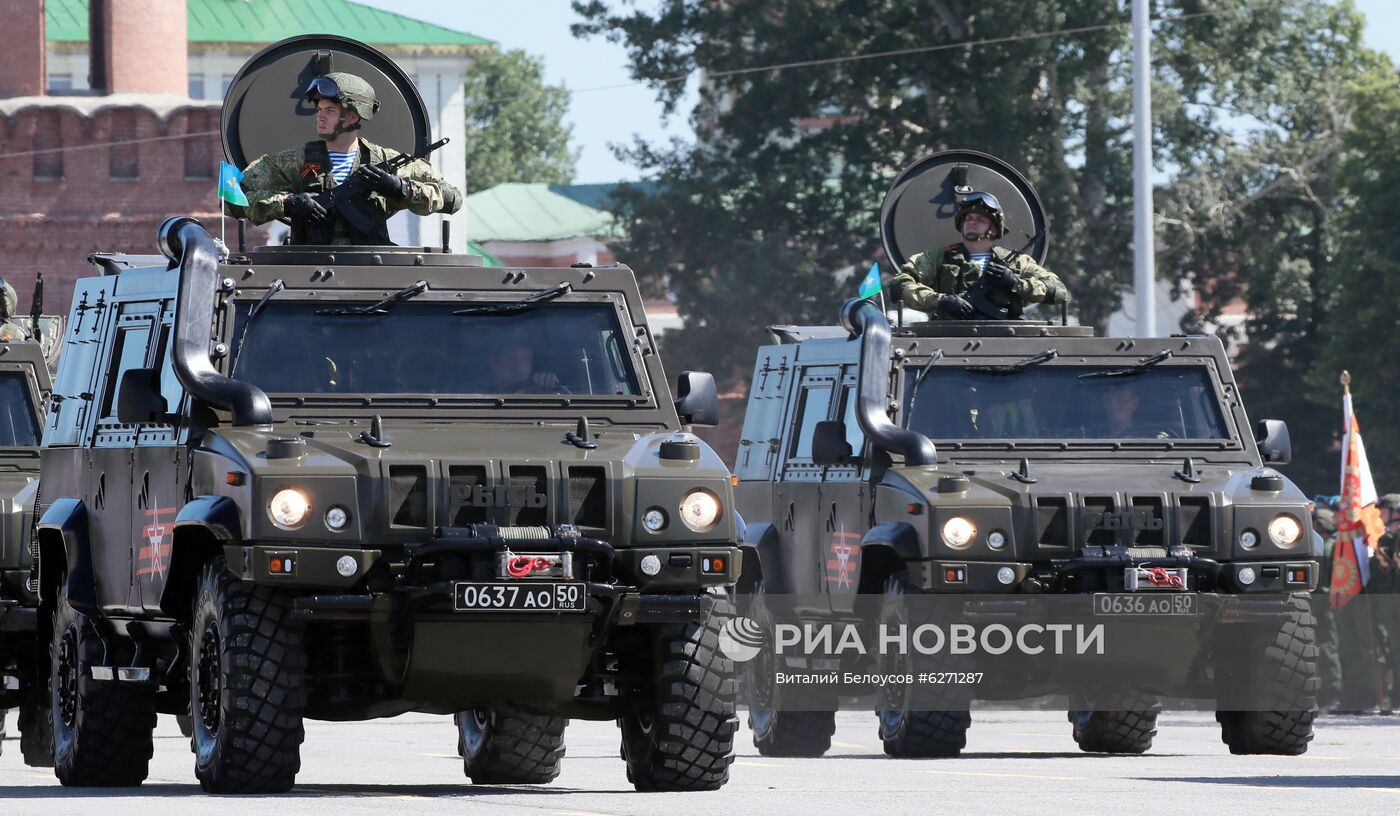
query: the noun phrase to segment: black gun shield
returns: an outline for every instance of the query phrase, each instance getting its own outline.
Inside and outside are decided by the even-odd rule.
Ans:
[[[367,44],[334,35],[300,35],[272,44],[249,59],[236,75],[224,99],[220,123],[225,159],[241,169],[260,156],[298,146],[315,139],[314,106],[302,98],[312,78],[333,71],[353,73],[373,85],[380,106],[372,121],[365,122],[360,132],[367,140],[407,153],[417,152],[431,142],[431,123],[415,84],[391,58]]]
[[[936,249],[963,240],[954,225],[954,215],[963,196],[972,191],[989,192],[1000,200],[1009,228],[999,243],[1009,249],[1019,249],[1046,226],[1045,212],[1038,194],[1028,180],[1009,164],[991,155],[971,150],[946,150],[922,157],[901,172],[885,196],[880,213],[881,240],[887,256],[897,270],[911,255]],[[1050,244],[1048,230],[1026,252],[1039,263],[1044,263]]]

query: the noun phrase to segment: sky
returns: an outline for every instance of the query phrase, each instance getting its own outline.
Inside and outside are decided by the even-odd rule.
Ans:
[[[645,86],[598,89],[631,82],[624,46],[600,38],[575,39],[568,28],[577,19],[568,0],[527,0],[521,3],[503,3],[498,0],[355,0],[361,3],[495,40],[502,49],[521,49],[544,60],[547,81],[575,91],[568,119],[573,128],[574,146],[581,151],[575,182],[587,183],[637,180],[639,171],[614,157],[609,145],[631,142],[635,135],[654,142],[692,134],[684,108],[667,121],[653,91]],[[1386,51],[1400,64],[1400,3],[1395,0],[1353,0],[1367,18],[1366,39],[1368,46]],[[657,0],[635,0],[641,8],[655,7]]]

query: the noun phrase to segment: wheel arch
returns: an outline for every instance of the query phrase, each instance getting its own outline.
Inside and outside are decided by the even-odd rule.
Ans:
[[[174,527],[170,565],[161,594],[160,605],[162,612],[181,621],[189,617],[197,582],[203,565],[224,552],[224,544],[242,541],[241,521],[238,506],[231,498],[220,496],[200,496],[187,503],[177,515]]]
[[[89,615],[98,615],[89,529],[89,517],[85,504],[79,499],[63,498],[55,501],[43,514],[35,528],[39,551],[40,601],[46,604],[57,602],[61,582],[66,575],[69,604],[79,611]]]

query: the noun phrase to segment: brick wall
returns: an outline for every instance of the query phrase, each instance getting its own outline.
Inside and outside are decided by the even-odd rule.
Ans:
[[[165,117],[141,105],[103,107],[86,115],[56,98],[0,115],[0,273],[18,289],[22,311],[28,311],[35,270],[45,271],[45,311],[65,314],[76,278],[95,272],[85,259],[94,251],[156,254],[155,230],[165,217],[184,214],[196,216],[217,236],[220,226],[215,195],[217,164],[223,153],[217,134],[182,138],[186,134],[218,130],[217,107],[178,108]],[[265,241],[264,230],[249,230],[249,245]],[[4,156],[62,147],[61,153]],[[237,225],[230,219],[227,225],[230,245],[234,243]],[[110,146],[108,142],[147,139],[137,144]]]

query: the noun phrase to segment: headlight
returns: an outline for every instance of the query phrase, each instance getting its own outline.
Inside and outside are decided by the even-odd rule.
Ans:
[[[706,490],[696,489],[686,495],[679,507],[681,519],[688,528],[696,532],[704,532],[712,528],[718,519],[721,508],[719,500],[714,494]]]
[[[1292,547],[1301,538],[1302,528],[1300,522],[1292,515],[1280,514],[1275,516],[1268,526],[1268,534],[1275,545],[1282,548]]]
[[[648,531],[654,533],[659,532],[665,528],[667,524],[667,518],[665,513],[661,508],[654,507],[647,510],[644,514],[642,520],[644,528]]]
[[[976,534],[976,528],[972,521],[962,516],[954,516],[944,523],[942,531],[943,537],[948,545],[956,549],[962,549],[969,546]]]
[[[269,504],[268,513],[273,522],[280,527],[287,528],[294,528],[299,526],[304,520],[310,508],[310,502],[306,494],[296,488],[286,488],[276,493]]]
[[[344,529],[348,523],[349,519],[348,509],[337,505],[330,508],[325,515],[325,522],[328,528],[335,531],[340,531]]]

